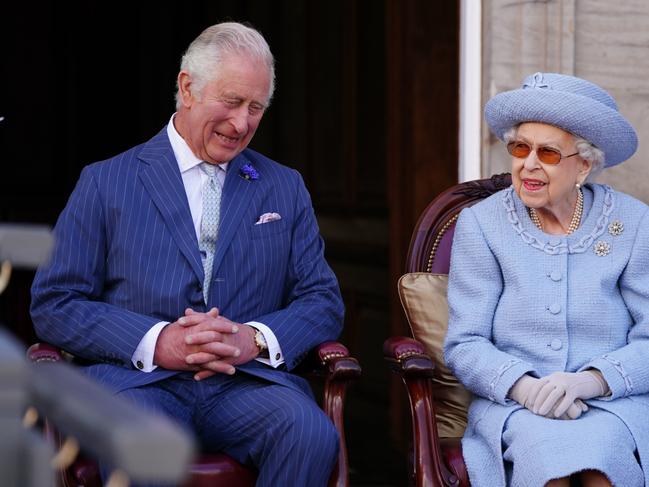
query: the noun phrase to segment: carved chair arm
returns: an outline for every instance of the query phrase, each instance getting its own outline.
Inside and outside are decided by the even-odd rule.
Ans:
[[[313,349],[309,355],[308,362],[308,367],[317,375],[323,376],[330,380],[342,380],[347,381],[357,379],[361,376],[361,368],[357,359],[351,357],[348,349],[342,343],[331,341],[322,343]]]
[[[392,371],[400,375],[406,387],[410,403],[414,452],[414,472],[412,480],[417,487],[433,486],[459,486],[459,477],[449,470],[442,459],[442,453],[437,432],[432,384],[434,364],[430,356],[426,354],[424,346],[418,341],[408,337],[391,337],[386,340],[383,347],[384,357]]]
[[[310,352],[305,365],[306,369],[314,375],[324,378],[324,384],[322,408],[335,425],[340,437],[340,444],[337,475],[333,473],[328,486],[345,487],[349,485],[349,473],[344,423],[344,406],[347,389],[351,382],[359,378],[361,374],[361,368],[357,359],[351,357],[348,349],[342,343],[331,341],[320,344]]]
[[[392,371],[401,375],[404,380],[418,378],[427,379],[433,377],[434,365],[433,360],[426,352],[423,344],[411,338],[398,336],[389,338],[384,342],[383,351],[385,360]]]

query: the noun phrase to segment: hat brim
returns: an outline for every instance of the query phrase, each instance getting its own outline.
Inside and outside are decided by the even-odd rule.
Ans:
[[[534,89],[527,88],[503,92],[493,97],[485,106],[485,118],[494,134],[502,140],[505,132],[511,128],[525,122],[539,122],[553,125],[585,139],[605,153],[605,166],[609,167],[625,161],[635,153],[638,143],[637,136],[631,124],[616,110],[591,98],[567,92],[559,92],[548,89]]]

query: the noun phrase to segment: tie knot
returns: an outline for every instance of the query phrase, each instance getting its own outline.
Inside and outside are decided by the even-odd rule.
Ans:
[[[202,162],[200,165],[201,169],[205,174],[211,178],[213,178],[216,174],[217,169],[218,169],[216,165],[205,162]]]

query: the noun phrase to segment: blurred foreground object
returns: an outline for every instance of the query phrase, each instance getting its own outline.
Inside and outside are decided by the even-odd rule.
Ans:
[[[5,290],[9,282],[12,268],[29,269],[35,269],[49,258],[54,239],[48,226],[31,224],[0,224],[0,295]]]
[[[195,451],[194,440],[166,418],[146,412],[124,400],[115,397],[109,392],[66,363],[28,363],[23,349],[10,335],[0,329],[0,423],[3,433],[0,441],[0,476],[3,480],[3,486],[54,486],[53,468],[63,468],[76,458],[76,445],[119,472],[119,477],[135,482],[151,482],[175,484],[184,478]],[[48,422],[69,439],[64,445],[65,450],[53,458],[52,446],[35,432],[22,426],[20,421],[27,407],[25,418],[28,423],[34,423],[38,416],[46,417]]]
[[[28,400],[29,367],[18,343],[4,331],[0,330],[0,431],[0,477],[4,486],[11,487],[48,487],[54,485],[54,474],[48,463],[53,454],[52,448],[35,432],[24,428],[20,422]]]
[[[131,481],[176,484],[184,479],[195,450],[194,439],[166,418],[140,410],[137,406],[116,397],[65,362],[54,363],[45,359],[33,364],[28,362],[22,345],[0,326],[0,432],[0,475],[3,487],[54,487],[54,471],[65,468],[74,461],[80,448],[115,470],[111,478],[112,485],[126,486]],[[53,240],[49,227],[36,225],[1,224],[0,229],[0,295],[8,285],[12,268],[34,269],[49,258]],[[55,456],[51,432],[53,427],[67,438]],[[39,418],[46,418],[45,436],[30,428],[40,422]]]

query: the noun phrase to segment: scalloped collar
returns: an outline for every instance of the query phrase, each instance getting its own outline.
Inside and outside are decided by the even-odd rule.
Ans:
[[[594,241],[606,231],[615,202],[613,190],[608,185],[588,184],[584,186],[584,211],[586,215],[580,227],[573,233],[569,235],[552,235],[544,233],[536,227],[528,216],[527,209],[514,190],[513,185],[503,191],[502,202],[507,214],[507,218],[514,230],[524,242],[532,247],[551,255],[567,253],[582,253],[591,247]]]

